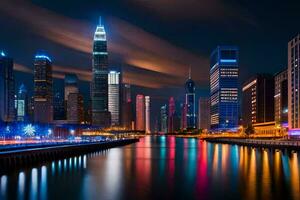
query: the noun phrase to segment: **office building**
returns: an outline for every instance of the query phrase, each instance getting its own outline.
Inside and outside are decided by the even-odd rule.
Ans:
[[[128,130],[131,130],[132,126],[133,117],[132,116],[132,107],[131,90],[131,85],[129,84],[123,84],[122,87],[122,104],[121,108],[122,112],[121,113],[122,127],[123,127]]]
[[[67,106],[67,120],[69,124],[80,124],[84,122],[84,115],[83,102],[83,98],[81,94],[77,93],[69,93],[68,97]]]
[[[298,129],[299,131],[300,125],[300,90],[299,92],[300,86],[299,82],[300,78],[299,76],[300,66],[300,34],[297,35],[297,36],[290,41],[289,40],[288,47],[288,127],[291,135],[293,135],[293,129]]]
[[[64,83],[64,100],[67,101],[68,99],[68,97],[70,93],[79,93],[78,84],[78,78],[76,74],[65,74]]]
[[[53,99],[52,92],[53,88],[52,73],[52,66],[51,61],[49,57],[44,55],[36,55],[34,61],[34,122],[39,123],[52,123],[53,117]]]
[[[204,130],[209,130],[210,128],[210,98],[202,97],[199,98],[198,111],[198,128]]]
[[[136,97],[136,127],[135,129],[139,131],[145,131],[145,99],[144,95],[138,94]]]
[[[121,109],[121,98],[120,100],[121,94],[121,76],[120,72],[114,71],[110,71],[108,75],[108,108],[111,115],[111,125],[114,126],[119,126],[120,124],[121,117],[120,113]]]
[[[277,125],[281,125],[286,127],[288,122],[288,76],[287,69],[284,70],[278,73],[274,76],[274,115],[275,121]]]
[[[145,96],[145,131],[148,135],[149,134],[151,133],[150,120],[150,96]]]
[[[181,121],[180,125],[181,124],[180,126],[181,130],[186,130],[187,128],[187,116],[186,118],[187,114],[187,105],[188,104],[185,103],[181,104]]]
[[[105,30],[103,26],[100,21],[99,25],[97,27],[94,35],[93,52],[93,60],[92,67],[93,65],[92,74],[91,92],[92,108],[92,124],[97,126],[104,127],[109,127],[111,118],[110,113],[108,109],[108,60],[107,43]]]
[[[260,123],[269,122],[274,121],[274,80],[272,75],[264,74],[260,74],[251,78],[243,84],[242,91],[242,112],[243,126],[246,127],[253,124]]]
[[[65,104],[66,106],[64,99],[64,98],[60,92],[55,92],[53,99],[53,120],[66,120],[66,111],[65,106],[66,108]]]
[[[238,83],[239,69],[238,48],[234,46],[219,46],[211,53],[210,79],[210,98],[211,102],[210,111],[210,119],[211,129],[214,131],[235,131],[238,126],[238,112],[239,108],[238,103]]]
[[[9,58],[4,52],[1,52],[0,55],[0,122],[11,122],[15,120],[15,105],[14,98],[15,92],[14,87],[15,81],[14,83],[13,63],[13,59]]]
[[[16,110],[16,115],[17,121],[27,121],[28,119],[28,99],[27,90],[24,84],[21,84],[18,91],[17,95]]]
[[[185,96],[185,103],[187,106],[187,111],[186,115],[187,127],[189,129],[195,129],[196,127],[196,121],[195,104],[195,84],[193,80],[191,78],[191,71],[190,71],[188,80],[186,81],[185,86],[186,95]]]
[[[170,133],[174,133],[175,129],[175,119],[176,121],[175,116],[176,118],[175,113],[175,101],[174,97],[170,97],[169,100],[169,104],[168,119],[168,132]]]
[[[167,124],[168,122],[167,107],[166,105],[163,105],[160,110],[160,118],[161,116],[160,122],[161,120],[160,125],[161,125],[160,132],[163,133],[168,133],[168,128]]]

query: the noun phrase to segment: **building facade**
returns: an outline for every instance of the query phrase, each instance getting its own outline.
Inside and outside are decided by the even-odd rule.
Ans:
[[[166,134],[164,133],[168,133],[168,123],[167,125],[168,121],[167,109],[167,105],[163,105],[160,110],[160,123],[161,127],[160,128],[160,132]]]
[[[28,97],[27,90],[24,84],[21,84],[18,91],[17,95],[16,110],[16,115],[17,121],[27,121],[28,119]]]
[[[66,101],[64,101],[64,99],[63,95],[59,92],[55,92],[54,94],[53,101],[53,120],[66,120]]]
[[[211,53],[210,79],[210,103],[211,101],[210,110],[210,119],[211,129],[214,131],[218,131],[235,130],[238,126],[238,112],[239,108],[238,101],[238,85],[239,67],[239,63],[238,48],[234,46],[219,46]]]
[[[121,115],[120,116],[121,106],[121,98],[120,100],[121,94],[121,76],[120,72],[114,71],[110,71],[108,75],[108,105],[109,111],[111,115],[111,125],[114,126],[118,126],[120,125],[120,121]]]
[[[260,123],[269,122],[274,121],[274,80],[272,75],[264,74],[260,74],[251,78],[243,84],[242,91],[242,112],[243,126],[246,127],[253,124]]]
[[[79,93],[78,84],[78,78],[76,74],[65,74],[64,83],[64,100],[67,101],[68,99],[68,97],[70,93]]]
[[[104,27],[100,22],[96,29],[94,36],[93,51],[93,60],[92,67],[93,65],[92,74],[91,92],[92,108],[92,124],[97,126],[104,127],[110,127],[110,113],[108,109],[108,57],[107,46],[106,33]]]
[[[53,119],[53,97],[52,92],[53,88],[52,71],[52,65],[51,61],[49,57],[44,55],[36,55],[34,61],[34,122],[39,123],[52,123]]]
[[[196,121],[195,104],[195,84],[193,80],[191,78],[191,74],[190,72],[189,77],[185,84],[185,89],[186,93],[185,98],[185,103],[187,106],[186,118],[187,124],[187,128],[190,129],[195,129],[196,127]]]
[[[180,129],[182,130],[186,130],[187,128],[187,116],[186,118],[187,114],[187,105],[188,104],[184,103],[182,104],[181,105],[181,117],[180,122],[181,120],[180,125]]]
[[[83,101],[83,97],[81,94],[77,93],[69,93],[68,97],[67,106],[67,120],[69,124],[80,124],[84,122],[84,114]]]
[[[136,122],[135,126],[136,125],[135,129],[139,131],[145,131],[145,99],[144,95],[138,94],[136,97]]]
[[[1,52],[0,57],[0,121],[5,122],[11,122],[15,120],[15,103],[14,98],[15,92],[14,88],[15,86],[13,68],[13,59],[10,58],[6,56],[4,52]]]
[[[209,119],[210,113],[210,100],[209,98],[201,97],[200,99],[199,97],[198,112],[198,128],[204,130],[209,130],[210,128],[210,117]]]
[[[145,131],[148,135],[149,134],[151,133],[151,129],[150,122],[151,122],[150,117],[150,96],[145,96]]]
[[[122,125],[125,129],[130,130],[131,130],[132,126],[131,124],[133,120],[132,115],[132,106],[131,89],[131,85],[129,84],[123,84],[122,87],[122,102],[121,111],[122,109],[121,115]]]
[[[288,76],[287,69],[286,69],[274,75],[274,115],[275,121],[277,125],[287,126],[288,120]]]
[[[175,101],[174,97],[170,97],[169,99],[169,103],[168,118],[168,132],[170,133],[174,133],[175,129],[175,121],[176,123],[175,119],[176,121],[175,116],[176,118],[175,113]]]
[[[300,90],[300,83],[299,85],[300,76],[299,71],[300,73],[300,34],[299,34],[288,43],[288,127],[291,132],[294,129],[299,129],[300,127],[300,95],[299,88]]]

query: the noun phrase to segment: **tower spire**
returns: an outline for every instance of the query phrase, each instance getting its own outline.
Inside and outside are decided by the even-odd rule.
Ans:
[[[102,26],[101,17],[100,15],[99,18],[99,26]]]
[[[191,65],[189,68],[189,79],[191,79]]]

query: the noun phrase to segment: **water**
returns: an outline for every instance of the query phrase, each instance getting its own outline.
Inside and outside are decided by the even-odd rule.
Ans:
[[[194,139],[186,139],[171,137],[146,137],[138,143],[108,150],[51,162],[46,165],[18,171],[10,174],[0,176],[0,199],[134,199],[300,199],[300,172],[299,153],[287,153],[243,147],[235,145],[214,144]]]

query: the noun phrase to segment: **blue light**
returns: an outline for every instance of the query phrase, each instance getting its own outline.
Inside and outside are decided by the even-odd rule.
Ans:
[[[1,56],[3,56],[3,57],[7,55],[2,51],[1,52]]]
[[[220,59],[220,62],[225,63],[235,63],[238,61],[235,59]]]
[[[52,62],[50,58],[48,56],[44,55],[36,55],[35,57],[36,59],[40,59],[40,58],[42,59],[46,59],[51,62]]]
[[[25,135],[30,137],[34,136],[35,132],[36,132],[35,127],[30,124],[26,125],[23,129]]]

